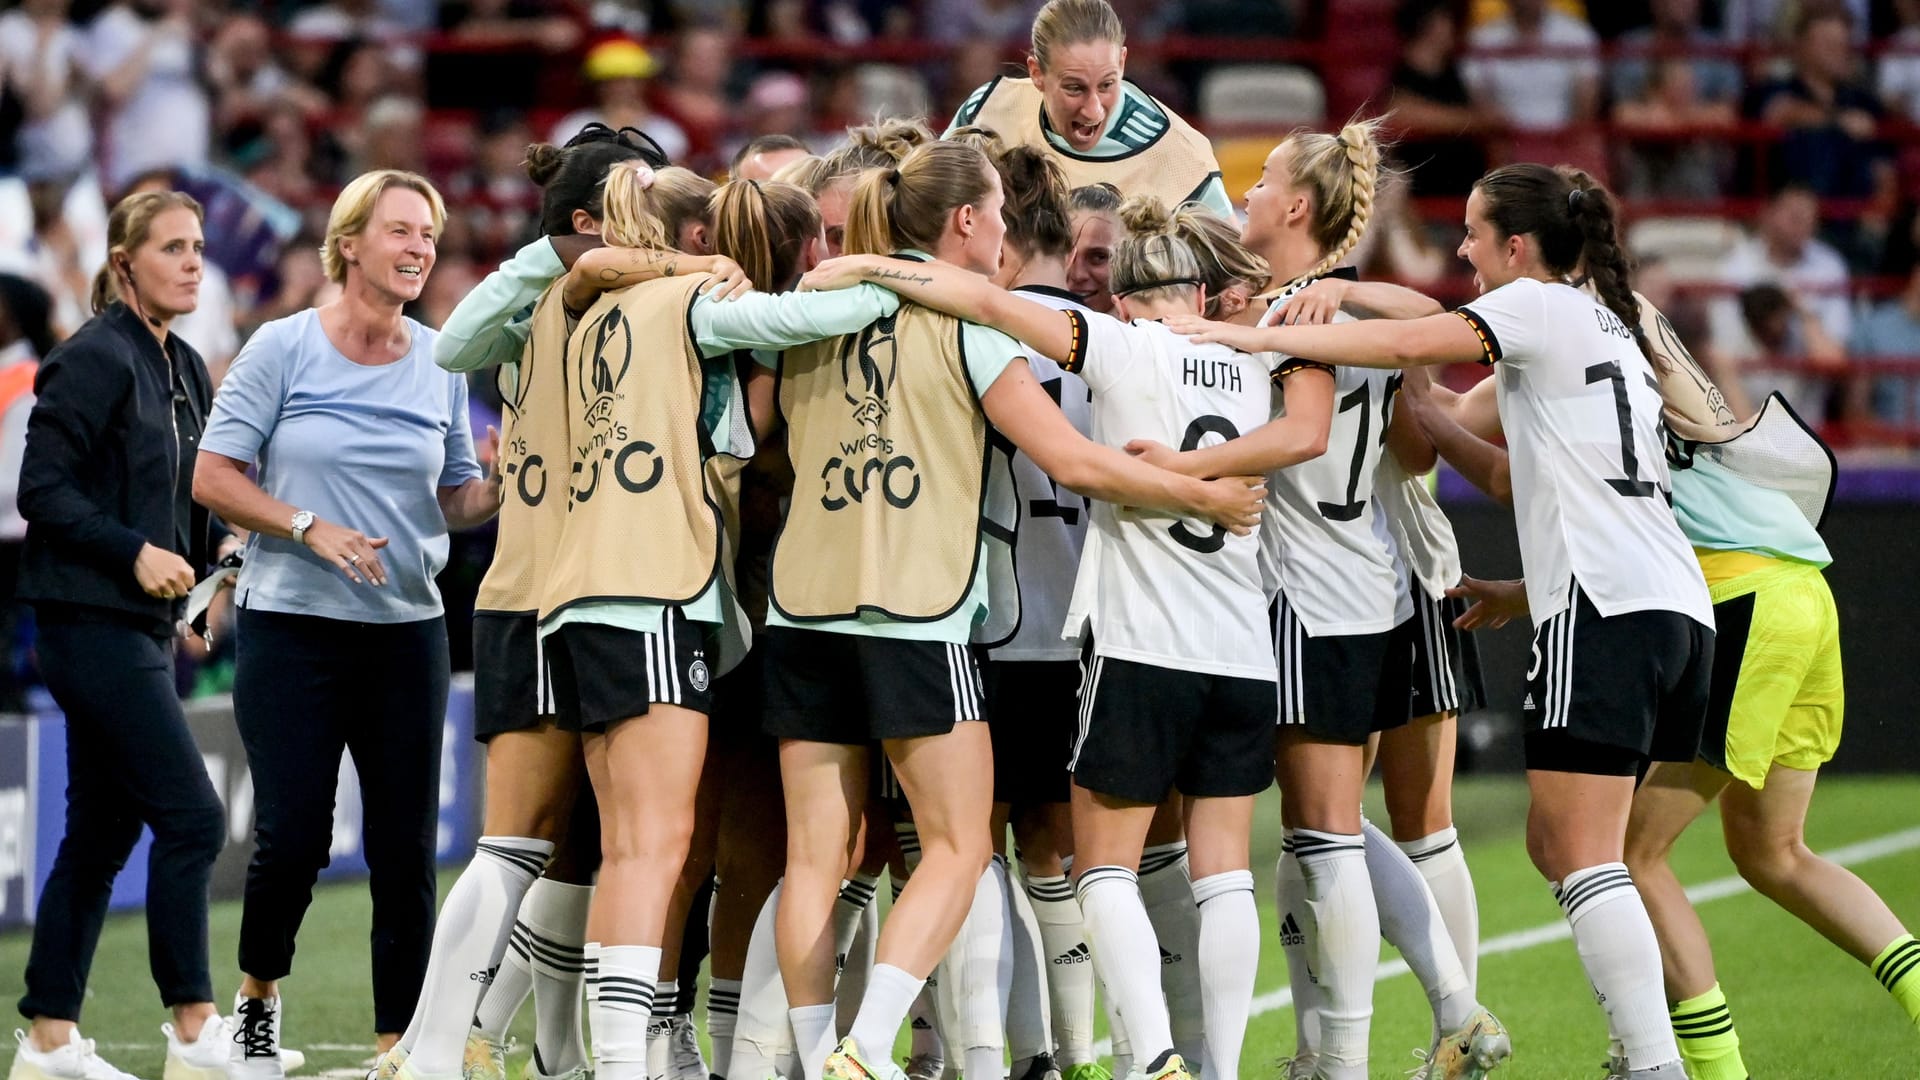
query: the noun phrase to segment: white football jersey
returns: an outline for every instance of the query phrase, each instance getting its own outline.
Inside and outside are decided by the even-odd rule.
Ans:
[[[1456,312],[1480,335],[1485,361],[1494,365],[1499,413],[1508,444],[1515,515],[1531,617],[1536,626],[1567,607],[1574,579],[1603,617],[1644,610],[1671,610],[1713,627],[1711,601],[1698,564],[1674,517],[1661,423],[1662,398],[1654,372],[1628,328],[1616,315],[1573,286],[1522,278],[1487,293]]]
[[[1459,584],[1463,573],[1457,542],[1448,518],[1435,499],[1426,477],[1410,474],[1390,450],[1383,454],[1375,475],[1377,511],[1386,519],[1398,559],[1406,564],[1415,583],[1433,599],[1443,599],[1445,589]]]
[[[1205,520],[1096,502],[1063,635],[1078,642],[1090,627],[1096,654],[1179,670],[1272,681],[1277,677],[1260,568],[1258,533],[1240,537]],[[1156,321],[1125,322],[1090,314],[1084,362],[1077,370],[1093,393],[1093,440],[1116,448],[1143,437],[1184,451],[1217,444],[1264,424],[1270,417],[1271,354],[1248,355],[1217,344],[1195,345]]]
[[[1005,661],[1077,661],[1079,648],[1060,636],[1085,540],[1090,510],[1088,499],[1054,482],[1030,457],[996,432],[990,434],[991,454],[1007,458],[1013,481],[1013,516],[1017,523],[1010,572],[990,576],[990,617],[975,634],[975,641],[990,647],[990,659]],[[1059,405],[1069,422],[1084,436],[1091,432],[1090,392],[1081,377],[1066,372],[1052,360],[1029,348],[1026,354],[1035,379]],[[1025,286],[1012,290],[1025,298],[1056,309],[1093,313],[1070,293],[1041,286]]]
[[[1396,626],[1399,588],[1386,530],[1374,507],[1375,476],[1383,451],[1393,398],[1401,379],[1399,372],[1353,367],[1335,367],[1335,409],[1325,454],[1279,470],[1269,477],[1269,495],[1261,533],[1262,575],[1270,596],[1282,592],[1308,632],[1315,637],[1385,632]],[[1284,415],[1284,396],[1276,389],[1273,416]],[[1343,313],[1334,322],[1354,321]]]

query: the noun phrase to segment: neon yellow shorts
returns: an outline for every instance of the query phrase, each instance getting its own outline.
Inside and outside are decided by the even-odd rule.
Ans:
[[[1701,757],[1756,789],[1761,788],[1774,763],[1801,770],[1815,770],[1834,756],[1841,738],[1844,698],[1838,619],[1834,599],[1820,569],[1809,564],[1742,553],[1699,552],[1709,585],[1716,619],[1714,676]]]

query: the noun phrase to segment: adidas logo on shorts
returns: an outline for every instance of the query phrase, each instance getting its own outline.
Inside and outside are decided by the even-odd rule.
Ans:
[[[1530,692],[1525,695],[1522,705],[1523,711],[1535,711],[1537,707],[1533,696]]]
[[[1283,946],[1304,946],[1305,942],[1304,935],[1298,923],[1293,914],[1290,912],[1285,915],[1280,931],[1280,939]]]
[[[1067,952],[1050,960],[1053,965],[1074,965],[1088,962],[1090,958],[1090,949],[1084,942],[1075,946]]]

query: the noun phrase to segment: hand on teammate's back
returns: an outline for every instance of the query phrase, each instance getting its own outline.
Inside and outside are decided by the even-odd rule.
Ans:
[[[1464,575],[1460,585],[1447,589],[1445,595],[1450,598],[1464,598],[1473,601],[1472,605],[1453,622],[1456,627],[1463,630],[1498,629],[1516,617],[1524,616],[1529,612],[1523,580],[1483,580]]]

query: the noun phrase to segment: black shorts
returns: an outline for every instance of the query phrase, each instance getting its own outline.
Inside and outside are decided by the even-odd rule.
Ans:
[[[986,703],[991,717],[996,802],[1025,805],[1068,802],[1071,778],[1069,767],[1076,731],[1081,665],[1074,661],[988,661],[983,666]]]
[[[1411,681],[1410,717],[1419,718],[1447,712],[1465,714],[1486,708],[1486,691],[1475,635],[1458,630],[1452,622],[1468,608],[1465,598],[1433,598],[1416,584],[1413,589],[1414,617],[1414,654]]]
[[[614,722],[647,714],[653,704],[671,704],[703,714],[711,713],[714,681],[705,656],[709,626],[688,620],[679,608],[668,608],[660,632],[645,632],[602,624],[575,622],[560,627],[543,639],[558,706],[558,726],[568,730],[602,733]]]
[[[535,615],[476,613],[473,619],[474,695],[474,737],[484,743],[499,733],[534,729],[554,720],[556,705]]]
[[[1358,745],[1374,733],[1405,725],[1410,719],[1414,658],[1419,634],[1416,619],[1409,619],[1389,631],[1367,634],[1312,636],[1300,621],[1282,593],[1274,606],[1274,626],[1279,684],[1279,723],[1321,740]]]
[[[1527,768],[1609,775],[1629,775],[1644,761],[1691,762],[1699,750],[1711,687],[1714,631],[1677,612],[1653,609],[1603,617],[1575,582],[1568,607],[1537,626],[1522,708]]]
[[[761,739],[761,726],[765,703],[764,649],[757,639],[754,645],[738,665],[715,681],[709,715],[712,737]]]
[[[778,738],[837,744],[864,744],[874,740],[914,738],[949,733],[957,723],[985,719],[984,693],[977,664],[969,645],[905,640],[776,626],[767,629],[761,640],[766,674],[764,731]]]
[[[1178,670],[1092,654],[1089,646],[1081,695],[1078,730],[1071,765],[1075,784],[1092,792],[1140,803],[1157,804],[1175,787],[1188,797],[1230,797],[1256,795],[1273,783],[1276,749],[1276,689],[1270,681]]]

